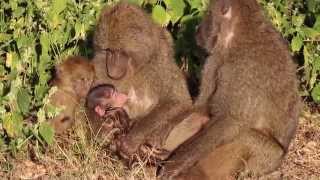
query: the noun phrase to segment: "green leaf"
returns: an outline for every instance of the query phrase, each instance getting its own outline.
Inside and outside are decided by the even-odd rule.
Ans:
[[[301,48],[303,44],[303,39],[298,35],[299,36],[295,36],[292,40],[291,45],[292,51],[296,52],[300,51]]]
[[[320,57],[318,56],[316,57],[314,57],[312,64],[313,68],[317,71],[320,71]]]
[[[200,0],[190,0],[188,1],[191,7],[191,9],[198,9],[198,10],[202,8],[203,4],[202,6],[202,1]]]
[[[66,8],[67,4],[67,0],[54,0],[53,3],[52,7],[51,8],[51,12],[54,14],[59,14]]]
[[[135,4],[141,6],[143,4],[144,0],[127,0],[128,3]]]
[[[9,137],[13,137],[12,138],[20,136],[22,134],[23,122],[23,118],[19,113],[13,112],[14,113],[9,113],[5,115],[3,122],[3,127],[6,131]]]
[[[311,95],[313,99],[316,103],[320,103],[320,85],[318,82],[312,90]]]
[[[20,88],[17,94],[17,103],[21,113],[23,114],[27,114],[29,112],[31,100],[31,97],[27,89],[21,88]]]
[[[186,7],[185,2],[182,0],[164,0],[165,3],[167,7],[167,10],[169,14],[171,17],[172,22],[175,23],[183,16],[185,7]]]
[[[159,24],[164,26],[168,24],[169,21],[167,17],[167,13],[163,7],[159,5],[158,5],[154,6],[154,7],[152,11],[152,18],[153,18],[155,22],[159,23]]]
[[[42,50],[43,55],[44,54],[48,52],[50,47],[50,42],[48,33],[42,33],[40,37],[40,42]]]
[[[49,123],[46,122],[42,122],[39,127],[39,133],[41,137],[45,140],[47,144],[51,145],[53,143],[54,137],[54,131],[53,127],[51,127]]]
[[[297,16],[293,16],[292,18],[292,22],[295,26],[300,27],[303,25],[305,19],[305,15],[303,14],[301,14]]]
[[[6,74],[6,70],[3,64],[2,66],[0,63],[0,76],[4,76]],[[1,59],[0,59],[1,62],[3,60]]]
[[[45,95],[45,94],[48,90],[49,88],[47,84],[37,84],[35,87],[35,99],[40,102]]]
[[[4,85],[1,81],[0,83],[0,98],[3,94],[4,90]],[[1,104],[1,99],[0,102]]]
[[[316,0],[307,0],[306,3],[307,1],[308,10],[314,13],[316,12],[316,6],[318,2],[319,4],[319,0],[317,3]]]
[[[302,31],[301,33],[308,38],[314,39],[315,38],[319,37],[320,33],[320,31],[318,31],[312,28],[307,27],[303,27],[302,29],[301,27]]]
[[[313,28],[319,32],[320,32],[320,16],[319,14],[316,18],[316,21],[313,27]]]
[[[13,37],[12,36],[11,34],[1,33],[0,34],[0,42],[4,42],[9,40]]]

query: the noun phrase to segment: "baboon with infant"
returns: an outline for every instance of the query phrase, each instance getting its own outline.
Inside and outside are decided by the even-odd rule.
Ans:
[[[75,110],[79,105],[82,98],[85,98],[93,82],[95,74],[94,66],[90,63],[88,59],[78,56],[72,56],[63,61],[61,64],[57,65],[55,69],[55,73],[54,77],[52,81],[52,85],[57,87],[57,91],[51,96],[50,101],[51,105],[57,106],[63,108],[59,115],[49,120],[49,121],[53,126],[57,134],[62,133],[73,125],[75,116]]]
[[[201,124],[192,129],[178,139],[173,138],[165,139],[178,132],[185,132],[180,128],[185,128],[184,123],[180,124],[172,133],[171,130],[184,118],[176,118],[183,114],[187,110],[191,108],[192,102],[187,87],[185,78],[180,70],[175,63],[172,39],[168,31],[155,24],[149,16],[140,8],[134,5],[123,3],[119,3],[113,7],[108,7],[103,10],[97,25],[94,38],[95,57],[93,61],[96,71],[97,78],[94,83],[95,85],[104,84],[112,84],[118,91],[128,95],[128,99],[126,103],[123,107],[132,121],[133,125],[126,135],[119,139],[119,150],[125,158],[130,158],[139,150],[142,145],[149,144],[156,148],[160,148],[164,147],[175,148],[187,138],[191,136],[201,128]],[[194,121],[205,122],[208,118],[200,116],[195,116]]]
[[[94,40],[96,54],[92,64],[84,58],[76,56],[68,59],[56,67],[57,71],[52,84],[57,86],[58,90],[51,99],[53,105],[65,107],[60,115],[50,120],[57,133],[62,133],[74,123],[75,110],[82,98],[86,97],[90,87],[108,83],[109,87],[103,87],[105,91],[112,93],[115,89],[112,83],[122,95],[126,94],[126,104],[120,102],[118,110],[113,112],[116,118],[106,122],[100,120],[111,116],[109,111],[96,109],[87,104],[89,118],[95,134],[100,130],[108,133],[114,128],[122,128],[126,132],[131,125],[123,125],[126,121],[135,122],[132,130],[121,139],[119,150],[129,157],[140,150],[140,146],[146,145],[148,141],[152,142],[151,146],[170,152],[201,129],[207,118],[196,115],[179,124],[175,117],[191,107],[191,99],[187,89],[185,79],[174,61],[171,38],[168,32],[152,22],[151,18],[146,15],[143,10],[135,6],[124,3],[121,3],[112,8],[108,8],[103,12],[97,27]],[[86,99],[93,100],[101,91],[101,87],[95,87]],[[170,154],[158,158],[164,159]],[[94,86],[91,85],[95,77]],[[133,17],[128,22],[128,17]],[[104,100],[108,101],[109,95]],[[163,139],[159,139],[159,133]],[[170,132],[173,127],[174,131]]]
[[[296,131],[299,109],[298,85],[295,72],[295,66],[286,44],[281,36],[265,18],[262,10],[256,0],[216,0],[211,2],[207,15],[199,27],[197,34],[197,43],[206,50],[209,54],[203,69],[200,93],[195,103],[195,107],[201,112],[207,113],[210,118],[203,131],[186,143],[180,146],[163,166],[160,172],[163,179],[234,179],[242,172],[246,170],[258,176],[272,172],[279,166],[288,149],[289,144]]]

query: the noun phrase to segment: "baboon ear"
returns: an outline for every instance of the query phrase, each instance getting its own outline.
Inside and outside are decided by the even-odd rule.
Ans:
[[[97,105],[94,109],[96,114],[100,116],[101,117],[103,117],[105,114],[105,110],[98,105],[98,107]]]
[[[113,50],[115,51],[108,50],[106,54],[106,65],[107,75],[112,79],[117,80],[121,79],[126,75],[128,67],[129,56],[124,52],[119,50]]]
[[[222,15],[226,15],[229,11],[231,7],[231,0],[222,0],[221,3],[222,3],[221,6],[221,11]]]

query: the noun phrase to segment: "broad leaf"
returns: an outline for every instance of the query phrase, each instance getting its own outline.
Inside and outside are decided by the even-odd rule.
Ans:
[[[185,2],[182,0],[164,0],[165,3],[167,7],[168,13],[169,13],[171,17],[171,21],[174,23],[175,23],[183,16],[185,7],[186,7]]]
[[[318,84],[320,83],[316,84],[314,88],[312,90],[311,95],[313,99],[316,103],[320,103],[320,84]]]
[[[13,137],[12,138],[20,136],[22,132],[23,123],[23,119],[21,115],[19,113],[13,112],[14,113],[9,113],[5,115],[3,122],[3,127],[7,133],[9,137]]]
[[[53,142],[54,138],[54,131],[53,127],[52,127],[46,122],[42,122],[39,127],[39,132],[40,136],[45,140],[46,144],[47,142],[50,146]]]
[[[295,36],[292,40],[291,45],[292,51],[297,52],[298,50],[299,52],[303,44],[303,39],[299,36]]]
[[[152,17],[154,20],[156,22],[163,26],[167,25],[169,21],[167,17],[168,17],[167,13],[163,7],[159,5],[158,5],[154,6],[154,7],[152,11]]]
[[[31,97],[27,89],[23,88],[20,88],[17,94],[17,103],[21,113],[23,114],[27,114],[29,112],[31,100]]]

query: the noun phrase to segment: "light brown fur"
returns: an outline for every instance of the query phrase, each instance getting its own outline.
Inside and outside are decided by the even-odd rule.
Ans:
[[[49,121],[53,126],[56,133],[63,133],[67,129],[72,126],[74,122],[75,110],[79,105],[81,98],[85,98],[93,82],[94,76],[94,68],[92,64],[85,58],[77,56],[73,56],[68,58],[60,64],[56,66],[56,72],[55,76],[52,81],[52,85],[57,87],[58,89],[53,95],[50,99],[50,103],[63,109],[60,114]]]

